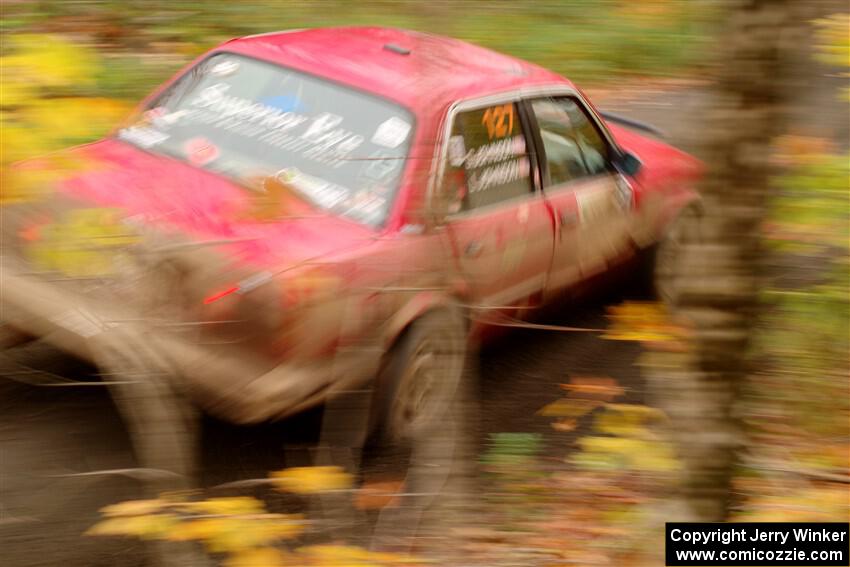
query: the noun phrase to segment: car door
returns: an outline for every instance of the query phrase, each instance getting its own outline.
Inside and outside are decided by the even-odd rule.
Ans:
[[[440,191],[446,196],[448,211],[445,226],[452,244],[459,270],[465,280],[472,303],[487,309],[528,305],[543,291],[553,252],[553,227],[547,204],[539,188],[539,173],[527,136],[528,128],[516,100],[505,98],[496,101],[464,103],[451,113],[443,177]]]
[[[600,272],[630,252],[629,217],[633,199],[631,184],[612,165],[617,151],[594,116],[577,96],[532,97],[527,103],[540,156],[543,186],[555,223],[554,251],[552,264],[545,293],[549,295]]]

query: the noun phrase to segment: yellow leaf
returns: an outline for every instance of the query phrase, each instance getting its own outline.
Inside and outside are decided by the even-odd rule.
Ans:
[[[340,468],[335,466],[321,466],[317,467],[297,467],[271,473],[275,486],[280,490],[300,494],[313,494],[331,491],[349,489],[352,483],[351,476]]]
[[[5,76],[9,67],[8,57],[0,57],[0,69],[4,70],[4,76],[0,81],[0,107],[16,107],[24,105],[32,101],[38,94],[38,89],[36,84],[28,81],[12,80],[8,80]]]
[[[22,82],[29,82],[48,87],[54,87],[90,85],[94,83],[99,67],[95,53],[87,47],[51,34],[20,34],[11,36],[10,45],[12,54],[5,57],[3,63],[4,76]]]
[[[637,470],[653,472],[667,472],[678,470],[679,464],[674,457],[671,449],[665,444],[661,442],[625,437],[611,437],[587,436],[578,441],[583,451],[589,454],[597,454],[615,457],[620,466]]]
[[[308,558],[315,564],[325,567],[361,567],[387,565],[414,564],[419,564],[423,562],[411,556],[400,554],[370,551],[359,547],[340,545],[316,545],[299,548],[297,552],[301,555]]]
[[[595,428],[600,432],[612,435],[634,437],[648,437],[648,431],[645,426],[651,422],[663,420],[666,416],[658,410],[646,406],[630,404],[608,404],[603,412],[596,417]]]
[[[117,517],[106,519],[87,530],[86,535],[103,536],[133,536],[145,539],[163,539],[176,524],[178,520],[172,516],[157,514],[152,515]]]
[[[169,532],[168,539],[174,541],[202,541],[212,553],[229,553],[257,547],[267,546],[282,539],[291,539],[301,534],[305,526],[301,517],[296,515],[264,514],[251,515],[227,516],[211,518],[202,518],[185,521]]]
[[[203,541],[211,539],[220,535],[228,526],[228,521],[224,518],[201,518],[182,522],[171,530],[167,535],[167,539],[171,541]]]
[[[122,119],[130,109],[128,105],[105,98],[67,98],[34,99],[16,115],[19,122],[46,139],[56,141],[50,145],[60,147],[92,140],[104,135]]]
[[[829,64],[842,67],[850,67],[850,35],[847,30],[850,26],[850,13],[838,13],[815,21],[815,42],[818,53],[818,58],[822,61]]]
[[[252,497],[222,497],[220,498],[213,498],[201,501],[182,503],[178,505],[181,509],[204,514],[228,515],[245,514],[262,514],[265,510],[263,503]]]
[[[288,565],[292,565],[288,558],[288,554],[274,548],[266,547],[243,550],[239,551],[229,556],[223,563],[223,567],[275,567]]]
[[[684,331],[672,323],[666,310],[662,304],[654,302],[626,302],[620,305],[610,307],[608,316],[611,321],[611,326],[602,338],[612,340],[650,342],[662,343],[674,341],[681,337]]]
[[[16,170],[11,168],[4,168],[0,173],[1,177],[0,182],[0,204],[36,201],[45,197],[51,192],[51,185],[56,178],[54,172],[33,170],[27,171]]]
[[[603,403],[597,400],[576,399],[562,398],[545,406],[538,411],[539,415],[547,417],[562,417],[575,419],[587,414]]]
[[[135,516],[151,514],[160,511],[166,506],[166,502],[158,499],[151,499],[147,500],[139,500],[127,501],[107,506],[100,510],[106,517],[127,516]]]

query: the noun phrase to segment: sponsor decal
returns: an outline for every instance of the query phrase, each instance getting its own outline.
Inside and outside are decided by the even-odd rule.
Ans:
[[[504,162],[488,167],[482,171],[473,173],[469,177],[469,182],[470,192],[474,193],[488,189],[492,187],[504,185],[529,176],[530,174],[530,162],[525,156],[517,159]]]
[[[467,169],[472,169],[503,161],[512,157],[525,155],[526,149],[524,137],[520,134],[511,138],[507,138],[490,143],[471,150],[462,158],[461,163],[465,165]]]
[[[197,166],[202,166],[211,162],[218,158],[220,154],[218,147],[208,140],[202,137],[196,137],[185,142],[184,147],[184,151],[189,162]]]
[[[161,143],[168,139],[169,135],[156,129],[144,126],[133,126],[119,130],[118,137],[142,148],[148,148]]]
[[[389,148],[396,148],[406,140],[411,128],[410,124],[398,117],[391,117],[379,125],[371,139],[374,144]]]
[[[454,135],[449,139],[448,150],[449,161],[452,167],[460,167],[463,165],[466,158],[466,151],[463,135]]]
[[[216,64],[211,70],[211,74],[218,77],[226,77],[235,74],[239,68],[239,63],[234,60],[225,60]]]
[[[486,126],[489,139],[502,138],[512,133],[514,125],[514,106],[512,102],[507,104],[501,105],[489,108],[485,111],[482,117],[482,123]]]

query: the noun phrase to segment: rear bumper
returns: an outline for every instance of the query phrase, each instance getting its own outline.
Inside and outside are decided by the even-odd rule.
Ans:
[[[214,415],[235,423],[252,423],[284,417],[318,404],[336,393],[360,386],[374,376],[380,363],[381,353],[376,347],[354,347],[320,360],[273,363],[236,345],[209,345],[196,342],[153,326],[138,314],[129,312],[99,297],[96,301],[47,282],[15,273],[9,266],[3,266],[0,299],[0,319],[12,328],[40,339],[73,355],[96,364],[103,363],[105,347],[138,364],[150,365],[150,371],[162,371],[201,408]]]

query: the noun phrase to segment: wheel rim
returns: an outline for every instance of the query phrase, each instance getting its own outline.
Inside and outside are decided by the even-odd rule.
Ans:
[[[392,413],[391,421],[392,429],[402,438],[413,439],[426,433],[439,423],[449,406],[459,382],[462,369],[463,354],[457,347],[457,337],[449,333],[439,337],[430,336],[421,341],[410,358],[401,378]]]

